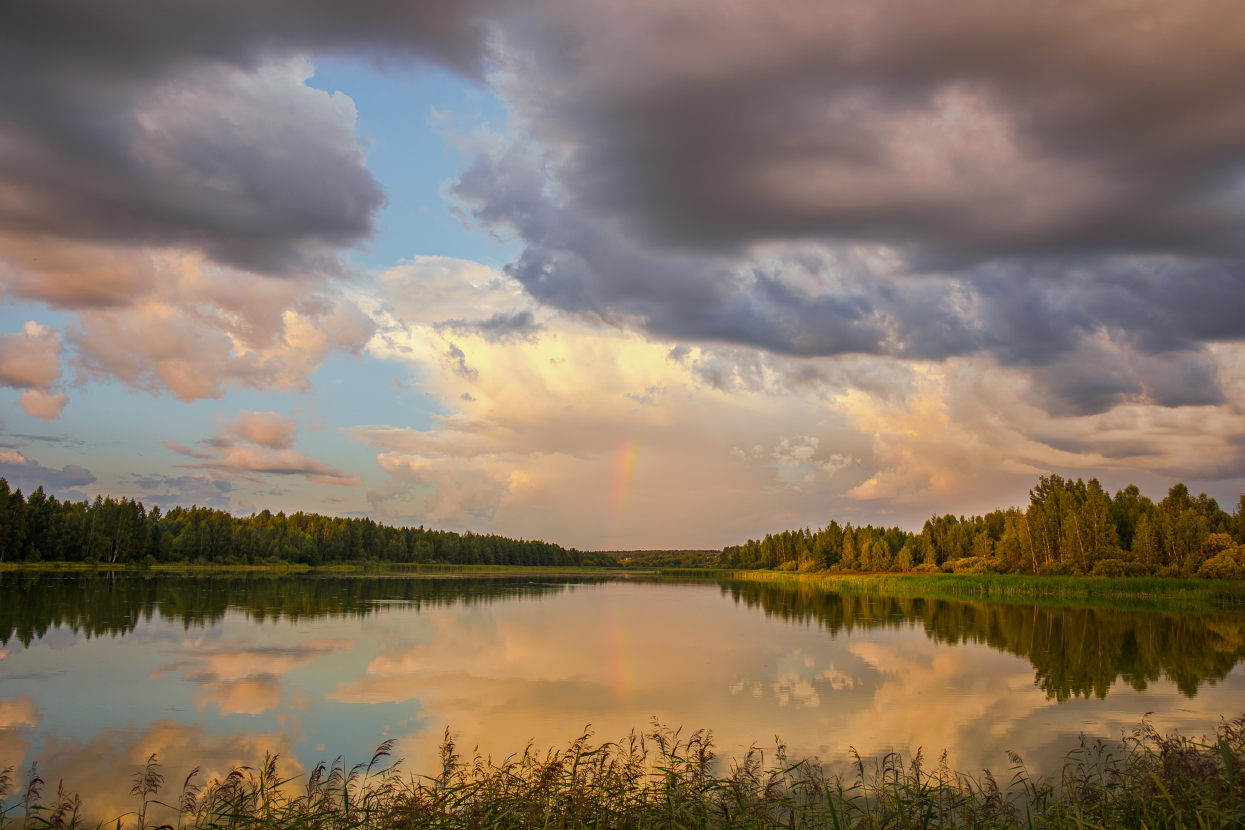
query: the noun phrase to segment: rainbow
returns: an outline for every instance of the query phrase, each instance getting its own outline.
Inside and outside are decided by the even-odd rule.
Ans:
[[[617,452],[613,478],[612,493],[612,502],[615,518],[621,519],[630,502],[633,491],[637,467],[642,445],[641,440],[637,437],[625,441]]]

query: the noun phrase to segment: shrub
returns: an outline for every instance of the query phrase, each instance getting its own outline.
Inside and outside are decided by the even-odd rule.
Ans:
[[[1150,575],[1150,568],[1143,563],[1112,558],[1101,560],[1095,564],[1090,573],[1091,576],[1119,577],[1144,577]]]
[[[1197,577],[1207,579],[1240,580],[1245,578],[1245,571],[1240,562],[1245,555],[1234,556],[1232,551],[1225,551],[1205,561],[1196,573]],[[1236,548],[1239,553],[1242,549]]]

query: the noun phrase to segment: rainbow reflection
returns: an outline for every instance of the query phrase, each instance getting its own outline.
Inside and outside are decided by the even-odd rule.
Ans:
[[[611,678],[611,683],[617,696],[622,699],[633,700],[636,694],[636,685],[635,671],[628,639],[616,611],[610,608],[606,626],[606,650]]]

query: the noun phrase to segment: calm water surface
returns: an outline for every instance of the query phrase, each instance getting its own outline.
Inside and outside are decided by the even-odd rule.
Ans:
[[[45,780],[64,780],[84,795],[91,813],[114,816],[130,808],[128,789],[135,765],[157,752],[171,782],[199,764],[210,776],[279,751],[290,774],[340,754],[357,761],[390,737],[413,770],[427,771],[446,727],[466,746],[496,755],[567,742],[589,725],[600,739],[616,739],[651,722],[711,728],[723,756],[782,737],[793,755],[841,761],[851,745],[865,755],[891,748],[949,751],[951,763],[965,769],[1006,769],[1005,749],[1017,750],[1034,769],[1054,770],[1080,732],[1114,738],[1150,711],[1159,726],[1198,734],[1212,729],[1220,716],[1245,712],[1245,613],[1201,614],[850,597],[747,583],[667,582],[643,579],[348,577],[153,578],[0,574],[0,768],[38,761]]]

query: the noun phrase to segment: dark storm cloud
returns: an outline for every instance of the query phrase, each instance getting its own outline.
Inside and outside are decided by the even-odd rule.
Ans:
[[[16,0],[5,5],[0,39],[9,55],[18,55],[69,74],[85,69],[117,79],[160,79],[178,67],[207,62],[254,68],[272,54],[315,51],[367,51],[375,58],[406,62],[414,58],[439,62],[464,74],[479,76],[487,34],[483,12],[498,3],[467,0],[422,0],[417,4],[396,0],[261,0],[217,0],[207,3],[178,0],[126,0],[105,4],[71,0]]]
[[[845,354],[877,354],[909,359],[938,359],[986,351],[1003,365],[1024,368],[1033,380],[1031,401],[1054,414],[1093,414],[1130,401],[1170,406],[1215,404],[1224,401],[1204,342],[1245,337],[1245,269],[1229,259],[1210,263],[1170,257],[1117,255],[1009,258],[951,272],[912,273],[905,262],[877,265],[872,250],[811,244],[770,245],[748,255],[677,250],[646,244],[603,219],[552,197],[542,162],[521,145],[496,158],[478,157],[452,191],[484,224],[506,227],[527,244],[508,269],[539,301],[611,323],[639,319],[651,333],[669,338],[755,346],[777,354],[799,357]],[[715,358],[697,369],[707,384],[717,386],[748,371],[734,358]]]
[[[502,27],[503,92],[527,121],[529,143],[475,161],[453,191],[481,223],[511,231],[526,247],[509,269],[540,301],[592,318],[641,326],[670,339],[753,346],[784,355],[876,354],[934,360],[983,352],[1030,375],[1034,402],[1053,412],[1092,414],[1131,400],[1169,406],[1212,404],[1224,400],[1206,343],[1245,339],[1245,87],[1245,7],[1219,0],[1114,2],[851,0],[765,4],[551,2]],[[705,377],[725,378],[725,364],[704,364]]]
[[[7,3],[0,16],[0,256],[5,236],[23,238],[22,257],[38,259],[40,240],[196,248],[223,264],[274,274],[335,271],[338,251],[368,238],[384,195],[365,167],[348,102],[306,87],[304,56],[353,53],[381,62],[431,62],[496,85],[528,133],[506,153],[478,157],[452,190],[479,222],[515,233],[525,246],[509,269],[539,301],[592,319],[635,326],[674,340],[755,347],[790,357],[866,354],[933,360],[982,352],[1031,376],[1033,400],[1051,412],[1091,413],[1133,400],[1173,406],[1223,400],[1206,343],[1245,339],[1245,52],[1245,8],[1233,0],[1078,0],[850,0],[755,3],[696,0],[510,0],[187,2]],[[31,289],[26,294],[65,306],[118,303],[150,276],[134,265],[134,278],[91,295],[95,280],[61,293]],[[445,321],[446,329],[501,339],[535,334],[525,322],[505,317]],[[701,373],[725,384],[727,365],[715,357]]]
[[[103,4],[71,0],[17,1],[0,9],[0,233],[22,238],[21,250],[8,256],[16,267],[40,268],[39,240],[66,239],[106,244],[191,247],[223,264],[275,274],[335,270],[337,250],[369,237],[384,195],[364,166],[363,151],[353,136],[353,112],[348,101],[306,88],[298,56],[353,51],[379,60],[437,63],[478,78],[486,48],[481,4],[461,0],[336,2],[283,0],[202,2],[143,0]]]
[[[1113,2],[862,0],[789,0],[772,4],[600,2],[544,3],[502,33],[516,67],[511,96],[532,120],[537,138],[570,148],[558,179],[577,203],[618,220],[648,240],[720,248],[769,239],[846,239],[915,247],[927,256],[974,260],[986,255],[1102,250],[1242,252],[1242,164],[1245,160],[1245,110],[1239,78],[1245,75],[1245,9],[1224,0]]]

